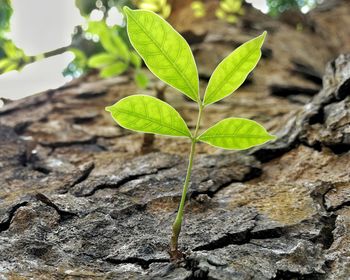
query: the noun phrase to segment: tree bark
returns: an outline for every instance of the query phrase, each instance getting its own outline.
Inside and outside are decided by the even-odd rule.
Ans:
[[[137,90],[130,77],[124,76],[106,80],[90,75],[57,90],[53,90],[5,105],[0,112],[0,279],[282,279],[348,279],[350,272],[349,228],[350,222],[350,55],[340,54],[349,50],[348,35],[349,1],[340,1],[334,7],[312,12],[298,29],[287,15],[279,19],[272,19],[248,7],[245,15],[236,27],[211,19],[205,25],[201,19],[187,24],[175,23],[192,43],[199,69],[202,91],[217,63],[235,47],[266,29],[269,35],[263,50],[263,58],[246,83],[232,96],[209,107],[204,116],[203,130],[225,117],[247,117],[258,121],[278,136],[278,141],[244,152],[221,151],[203,144],[198,144],[185,212],[183,230],[178,241],[186,259],[177,267],[169,261],[168,245],[186,171],[186,160],[191,144],[183,139],[155,137],[152,149],[143,149],[144,137],[127,131],[115,125],[103,108]],[[196,105],[169,87],[164,98],[178,109],[193,129],[196,121]],[[152,78],[150,89],[143,92],[155,95],[152,89],[156,79]]]

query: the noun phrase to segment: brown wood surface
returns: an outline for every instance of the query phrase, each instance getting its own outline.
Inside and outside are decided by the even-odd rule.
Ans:
[[[160,85],[150,74],[151,84],[147,90],[137,90],[130,75],[103,80],[91,74],[59,89],[46,92],[8,104],[0,110],[0,279],[285,279],[349,279],[350,271],[349,231],[350,217],[350,56],[341,54],[350,51],[350,2],[345,0],[326,5],[306,16],[289,13],[275,20],[248,7],[236,27],[216,20],[212,17],[193,20],[186,5],[177,7],[171,20],[191,43],[198,65],[203,90],[217,63],[240,44],[265,30],[269,35],[263,49],[263,57],[255,71],[235,94],[207,109],[202,124],[203,130],[226,116],[247,117],[258,121],[280,138],[275,142],[246,152],[228,152],[199,144],[192,177],[180,245],[187,257],[178,267],[170,263],[167,251],[172,222],[175,216],[185,174],[190,143],[183,139],[156,137],[152,139],[120,129],[103,109],[123,97],[137,92],[156,95],[154,88]],[[195,104],[168,87],[163,97],[177,108],[193,129],[197,115]]]

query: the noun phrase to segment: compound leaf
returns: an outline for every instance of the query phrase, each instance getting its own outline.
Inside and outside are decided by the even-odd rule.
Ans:
[[[254,121],[246,119],[240,118],[228,118],[219,122],[207,130],[197,138],[201,141],[209,144],[216,147],[227,149],[238,150],[242,150],[247,149],[251,147],[263,144],[270,140],[276,139],[276,137],[268,133],[263,126]]]
[[[263,34],[243,44],[235,50],[219,64],[213,73],[209,81],[204,98],[203,105],[208,105],[216,102],[231,94],[242,85],[248,75],[256,66],[261,56],[261,48],[267,33],[265,31]]]
[[[125,97],[112,106],[107,107],[106,111],[110,112],[115,121],[121,126],[127,129],[141,132],[172,136],[191,137],[191,133],[188,128],[185,122],[177,111],[168,104],[154,97],[143,95],[135,95],[133,96]]]
[[[133,46],[144,60],[148,68],[159,78],[166,83],[177,89],[193,100],[198,102],[199,98],[199,87],[198,72],[191,49],[183,37],[178,32],[174,30],[172,26],[159,16],[153,12],[144,10],[135,10],[125,7],[124,10],[127,17],[127,27],[130,40]]]

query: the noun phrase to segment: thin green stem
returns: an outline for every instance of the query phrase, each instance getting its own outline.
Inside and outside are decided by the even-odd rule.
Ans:
[[[197,141],[198,132],[200,127],[200,124],[201,120],[204,107],[201,103],[198,103],[199,107],[199,112],[196,125],[194,136],[194,140]]]
[[[191,149],[189,159],[186,177],[184,183],[182,195],[177,214],[175,221],[174,221],[172,229],[173,229],[172,234],[170,248],[171,252],[177,252],[178,250],[178,240],[181,229],[183,217],[184,208],[186,200],[188,188],[190,181],[192,171],[193,161],[195,153],[195,149],[197,140],[198,131],[200,126],[201,119],[202,117],[203,107],[199,102],[199,112],[198,116],[194,135],[192,139]]]

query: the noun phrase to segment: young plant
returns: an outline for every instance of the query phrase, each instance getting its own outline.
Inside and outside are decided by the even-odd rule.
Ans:
[[[186,197],[190,181],[195,150],[197,142],[204,142],[216,147],[233,150],[241,150],[265,143],[276,138],[269,134],[261,125],[254,121],[241,118],[229,118],[222,120],[202,133],[199,133],[200,125],[204,110],[207,106],[220,100],[234,92],[243,83],[247,76],[256,66],[261,56],[261,48],[265,38],[266,32],[242,45],[221,62],[212,75],[206,90],[203,101],[199,93],[199,82],[198,73],[194,58],[189,46],[183,37],[178,33],[163,19],[151,11],[143,10],[131,10],[125,6],[124,10],[127,17],[127,27],[130,40],[136,50],[144,60],[149,69],[161,80],[178,90],[197,103],[199,111],[195,130],[192,134],[185,122],[178,112],[168,104],[154,97],[143,95],[137,95],[126,97],[106,109],[120,126],[135,131],[162,135],[188,138],[191,142],[191,149],[189,157],[188,167],[177,215],[172,227],[172,235],[170,243],[170,252],[173,257],[179,256],[178,245],[178,240],[181,228]]]

